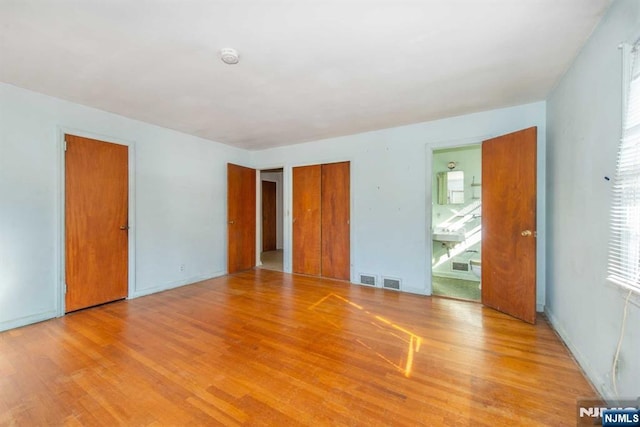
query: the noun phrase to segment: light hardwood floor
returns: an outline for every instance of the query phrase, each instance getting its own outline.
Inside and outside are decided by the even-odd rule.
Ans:
[[[109,304],[0,334],[0,425],[277,425],[488,425],[576,425],[576,398],[595,396],[577,365],[543,318],[534,327],[474,303],[406,294],[258,269],[136,299]]]

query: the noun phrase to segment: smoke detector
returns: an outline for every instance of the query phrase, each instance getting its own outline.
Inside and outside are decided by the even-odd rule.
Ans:
[[[220,50],[220,57],[223,62],[230,65],[236,64],[239,62],[239,58],[238,53],[235,49],[231,48],[224,48]]]

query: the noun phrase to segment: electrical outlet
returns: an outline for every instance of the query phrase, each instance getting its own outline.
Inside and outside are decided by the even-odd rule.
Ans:
[[[184,272],[185,270],[185,264],[180,264],[179,269],[180,272]]]

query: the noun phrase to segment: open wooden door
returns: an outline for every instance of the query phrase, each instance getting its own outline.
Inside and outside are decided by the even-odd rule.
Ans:
[[[228,212],[228,274],[254,268],[256,258],[256,170],[232,164],[228,164],[228,192],[227,196]]]
[[[120,299],[126,298],[128,291],[128,146],[110,143],[65,134],[66,149],[65,154],[65,278],[67,289],[65,296],[65,311],[69,312]]]
[[[277,217],[276,200],[276,183],[269,181],[262,181],[262,251],[275,251],[277,248]]]
[[[482,304],[493,308],[529,323],[535,323],[536,316],[536,151],[537,129],[534,127],[484,141],[482,148]]]

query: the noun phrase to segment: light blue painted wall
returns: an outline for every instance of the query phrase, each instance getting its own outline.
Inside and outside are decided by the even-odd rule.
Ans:
[[[622,102],[621,75],[621,52],[617,46],[640,33],[640,3],[636,0],[622,0],[615,2],[569,70],[549,97],[547,108],[547,192],[548,196],[547,283],[547,312],[552,322],[599,391],[607,398],[613,397],[611,367],[622,322],[623,294],[606,282],[608,227],[608,218],[611,201],[611,182],[603,178],[614,176],[617,146],[621,135]],[[618,387],[621,396],[637,398],[640,394],[640,307],[631,303],[621,354]]]
[[[130,296],[142,295],[226,273],[226,161],[241,162],[248,157],[245,151],[21,89],[0,82],[0,330],[12,328],[59,315],[63,273],[61,260],[62,146],[60,129],[65,128],[107,140],[130,142],[134,148],[135,213],[130,230],[136,241],[134,281]],[[185,264],[185,271],[179,271],[179,264]]]
[[[361,272],[402,278],[404,291],[426,294],[430,292],[431,239],[428,225],[431,221],[430,145],[495,136],[531,126],[539,126],[539,151],[544,152],[545,104],[537,103],[430,122],[258,152],[244,151],[4,84],[0,84],[0,300],[0,331],[60,315],[62,292],[62,158],[61,128],[76,130],[88,136],[131,143],[134,151],[134,216],[130,225],[135,241],[133,280],[130,296],[144,295],[224,273],[226,268],[226,163],[253,164],[259,168],[285,167],[283,183],[285,226],[283,233],[284,245],[290,237],[289,207],[291,166],[345,160],[352,160],[352,280]],[[544,301],[544,282],[538,282],[539,297]],[[544,257],[539,255],[539,269],[544,269]],[[543,217],[538,230],[545,229]],[[186,265],[185,271],[178,270],[181,263]],[[539,208],[545,204],[542,193]]]
[[[258,168],[284,167],[285,255],[285,268],[290,268],[291,226],[290,208],[291,204],[291,168],[295,166],[350,160],[351,164],[351,190],[352,200],[351,223],[351,280],[356,283],[361,273],[401,278],[404,291],[429,295],[431,275],[430,265],[432,245],[431,236],[431,150],[456,145],[468,144],[533,126],[538,126],[538,302],[538,308],[543,309],[545,298],[544,280],[545,198],[544,172],[546,127],[546,107],[544,102],[530,104],[422,123],[266,150],[251,152],[251,163]]]

